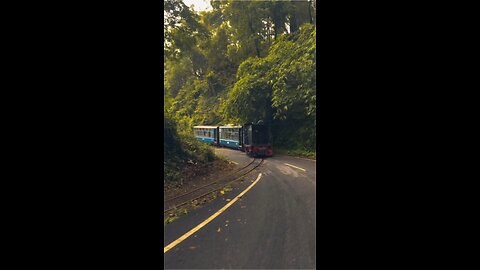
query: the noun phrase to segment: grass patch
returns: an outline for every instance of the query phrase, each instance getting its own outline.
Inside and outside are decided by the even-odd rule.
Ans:
[[[275,148],[274,150],[274,154],[286,155],[291,156],[307,158],[312,159],[316,159],[316,153],[317,152],[303,149],[291,149],[279,148]]]
[[[186,207],[181,207],[183,208],[174,209],[165,217],[164,218],[164,225],[166,225],[173,222],[178,219],[181,215],[184,215],[188,213],[188,208]]]
[[[226,156],[222,155],[216,154],[216,158],[224,162],[228,163],[230,162],[228,158]]]

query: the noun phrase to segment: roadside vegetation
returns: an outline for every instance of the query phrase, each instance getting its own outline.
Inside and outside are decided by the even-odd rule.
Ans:
[[[287,149],[279,148],[275,148],[275,155],[286,155],[300,157],[311,159],[316,159],[316,153],[314,150],[313,152],[308,150],[302,149],[291,149],[293,148]]]
[[[192,165],[201,166],[213,162],[216,158],[214,153],[211,147],[197,141],[193,135],[185,132],[179,132],[175,123],[166,112],[164,115],[164,183],[171,182],[179,182],[181,185],[184,180],[182,177],[182,171],[188,164]]]

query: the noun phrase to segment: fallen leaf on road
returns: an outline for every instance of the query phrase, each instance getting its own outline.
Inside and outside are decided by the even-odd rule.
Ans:
[[[246,206],[242,205],[241,208],[246,208]]]
[[[189,249],[192,250],[196,249],[196,247],[194,246],[190,246]]]
[[[217,232],[220,232],[221,230],[220,226],[217,230]]]
[[[225,192],[222,190],[219,192],[223,195]]]
[[[226,199],[227,202],[231,201],[231,199]]]

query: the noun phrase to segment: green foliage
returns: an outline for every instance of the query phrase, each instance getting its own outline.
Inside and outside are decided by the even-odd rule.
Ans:
[[[211,147],[204,143],[199,142],[193,135],[182,134],[181,141],[182,139],[182,146],[186,153],[188,158],[189,158],[195,162],[205,163],[213,161],[215,157],[215,155]]]
[[[240,119],[241,122],[256,121],[261,119],[272,124],[275,144],[314,149],[316,137],[315,127],[316,107],[316,46],[315,42],[316,36],[315,25],[304,24],[297,33],[279,38],[270,49],[268,55],[263,58],[249,58],[240,65],[236,76],[237,80],[225,103],[224,108],[226,119]]]
[[[203,25],[199,23],[199,16],[193,12],[180,0],[164,0],[164,51],[167,59],[175,59],[184,55],[192,48],[197,37],[203,37],[208,36],[208,31]]]
[[[171,156],[181,158],[185,157],[185,151],[182,149],[181,144],[176,127],[176,125],[172,118],[167,114],[165,114],[164,119],[164,157],[166,158]]]
[[[167,61],[166,65],[167,67],[165,73],[165,92],[174,97],[175,97],[193,75],[191,68],[191,62],[189,58],[185,57],[174,62],[172,61]]]
[[[302,149],[296,148],[291,148],[291,147],[287,149],[285,148],[275,148],[275,155],[288,155],[292,156],[301,157],[312,159],[316,159],[316,154],[315,150]]]
[[[315,118],[316,114],[316,42],[316,31],[314,25],[304,25],[299,33],[292,36],[292,41],[285,38],[273,46],[270,52],[276,58],[269,74],[275,74],[272,76],[273,92],[273,105],[277,110],[275,117],[285,119],[289,113],[298,113]]]
[[[268,77],[265,77],[268,71],[269,65],[264,59],[258,58],[250,58],[242,63],[238,70],[237,77],[237,82],[229,94],[224,107],[226,119],[237,119],[242,123],[261,120],[268,121],[271,119],[272,112],[271,99],[271,87],[268,82]]]
[[[213,10],[196,14],[178,0],[166,0],[165,5],[165,19],[166,55],[164,59],[165,73],[165,111],[170,121],[166,129],[172,144],[168,150],[180,160],[194,159],[201,162],[211,160],[213,154],[208,146],[198,143],[192,135],[193,125],[215,125],[231,123],[240,124],[247,122],[262,120],[271,125],[274,146],[313,152],[316,144],[315,120],[316,116],[316,26],[308,23],[315,21],[313,12],[316,5],[315,1],[211,1]]]
[[[165,181],[174,181],[179,180],[178,167],[188,162],[195,163],[207,163],[212,161],[215,159],[215,155],[211,147],[203,143],[197,141],[191,132],[178,131],[177,126],[172,115],[168,112],[164,111],[164,163]]]

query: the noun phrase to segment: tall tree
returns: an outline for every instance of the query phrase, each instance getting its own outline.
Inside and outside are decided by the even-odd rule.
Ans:
[[[290,32],[293,33],[298,31],[299,27],[305,23],[311,23],[312,19],[311,14],[311,5],[310,1],[300,1],[290,0],[288,9],[289,11],[289,20]]]

